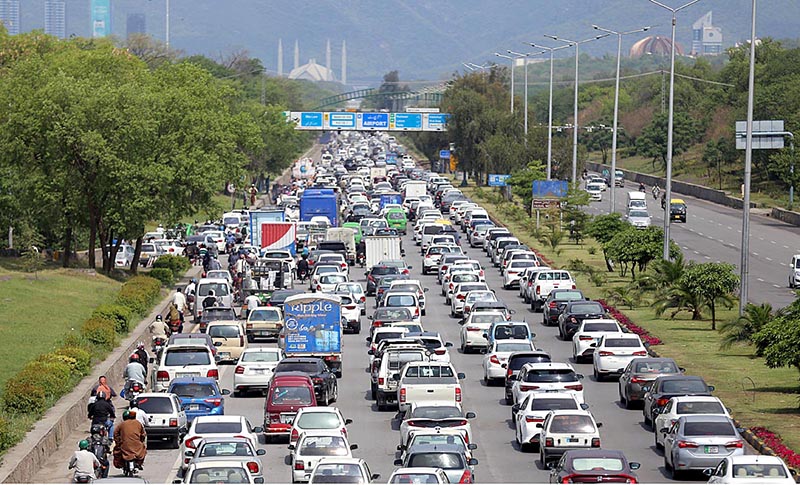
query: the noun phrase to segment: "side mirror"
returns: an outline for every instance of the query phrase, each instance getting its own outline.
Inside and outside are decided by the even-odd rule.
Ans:
[[[453,344],[450,342],[446,342],[445,345],[445,347],[453,347]]]
[[[185,457],[193,457],[194,455],[194,451],[192,450],[188,450],[184,453]]]
[[[350,447],[351,450],[355,450],[358,449],[358,445],[356,444],[351,444]]]
[[[376,480],[380,478],[381,476],[381,474],[379,473],[375,473],[371,475],[371,480]]]
[[[506,377],[506,380],[509,381],[513,381],[517,380],[517,376],[512,374],[512,375]]]
[[[369,343],[371,340],[371,338],[370,337],[366,337],[365,340],[365,342]]]
[[[520,409],[520,405],[521,404],[517,403],[511,406],[513,407],[511,408],[513,412],[518,412]]]
[[[288,450],[295,450],[295,445],[291,444],[290,443],[287,447]]]
[[[679,367],[679,371],[682,373],[685,373],[686,371],[686,369],[682,367]]]
[[[468,465],[473,466],[479,465],[478,464],[478,460],[474,458],[472,458],[468,460]]]
[[[255,477],[254,479],[254,483],[257,484],[263,484],[264,482],[264,478],[262,477]]]
[[[409,270],[412,270],[413,268],[413,266],[407,266],[408,271]],[[404,255],[405,253],[404,251],[400,254]]]
[[[393,466],[401,466],[403,465],[403,461],[399,459],[395,459],[393,464],[395,465]]]
[[[472,450],[476,450],[478,448],[477,444],[471,443],[470,442],[467,446],[467,449]]]
[[[255,451],[257,456],[262,456],[266,455],[266,450],[262,449],[259,449]]]
[[[345,419],[345,425],[347,425],[352,424],[353,420],[348,418],[349,419]]]
[[[231,393],[231,391],[227,389],[223,389],[221,392],[222,395],[230,395]]]
[[[662,433],[666,434],[669,430],[669,428],[665,427],[659,429],[659,432]]]
[[[707,468],[702,470],[702,472],[705,476],[710,477],[713,475],[714,471],[714,469],[712,468]],[[632,465],[635,463],[631,463],[629,464],[632,470],[638,469],[638,467],[634,469]]]
[[[646,393],[650,391],[650,387],[648,386],[644,386],[641,388],[642,392]]]
[[[252,431],[255,433],[263,433],[263,427],[254,427]]]
[[[369,349],[367,353],[367,354],[371,356],[374,355],[374,351],[371,349]]]
[[[715,390],[715,386],[711,385],[708,386],[709,391],[713,391],[712,392]]]
[[[507,363],[502,363],[501,366],[501,368],[506,369],[507,367]]]
[[[396,381],[400,379],[400,373],[395,373],[392,375],[392,379]]]
[[[546,469],[551,470],[553,470],[555,467],[555,463],[553,462],[546,462],[545,465]]]
[[[581,403],[580,406],[582,410],[587,410],[589,409],[589,405],[585,403]]]
[[[597,422],[596,424],[597,428],[601,428],[603,425],[603,423],[601,422]]]
[[[580,381],[580,379],[584,379],[586,377],[582,374],[576,374],[576,376]]]
[[[516,312],[517,311],[513,309],[509,309],[511,310],[508,310],[511,315],[514,315]]]
[[[222,344],[222,342],[218,341],[219,342],[214,342],[214,346],[217,347],[221,346]]]
[[[543,424],[541,423],[536,423],[535,427],[538,428],[543,428]]]
[[[532,339],[536,337],[536,333],[533,333],[532,331],[530,338]]]
[[[488,335],[485,331],[482,335],[482,336],[484,339],[488,339]]]
[[[174,484],[178,484],[182,483],[182,480],[180,479],[175,479],[171,482]]]
[[[592,342],[589,346],[589,347],[596,348],[597,346],[597,342]]]
[[[402,445],[397,445],[396,449],[399,451],[403,451],[405,448],[405,446],[401,444]]]
[[[372,316],[368,316],[367,318],[368,320],[372,320],[375,318]]]
[[[457,373],[457,378],[460,380],[462,380],[466,378],[465,374],[463,373]]]
[[[629,462],[629,466],[631,470],[637,470],[641,467],[640,463],[636,462]]]
[[[423,292],[427,293],[429,290],[429,288],[425,288],[424,287]]]
[[[476,418],[476,413],[474,412],[467,412],[465,415],[466,418],[468,419],[472,419]]]

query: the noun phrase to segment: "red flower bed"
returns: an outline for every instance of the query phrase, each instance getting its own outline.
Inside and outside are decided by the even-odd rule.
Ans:
[[[775,454],[783,459],[789,467],[796,469],[800,468],[800,454],[795,452],[785,445],[779,435],[763,427],[753,427],[749,429],[769,447],[773,450]]]
[[[609,305],[605,300],[599,298],[598,302],[600,302],[609,314],[623,326],[631,332],[639,335],[643,343],[649,346],[659,345],[663,343],[660,339],[654,336],[650,335],[648,331],[637,325],[628,317],[614,307]]]

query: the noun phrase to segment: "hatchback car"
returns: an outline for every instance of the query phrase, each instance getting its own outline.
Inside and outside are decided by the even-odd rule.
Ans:
[[[606,313],[605,308],[599,302],[591,301],[569,301],[563,307],[561,313],[558,317],[559,337],[563,340],[572,340],[573,336],[582,322],[587,319],[597,319],[605,317]]]
[[[590,412],[583,410],[558,410],[549,412],[543,423],[537,425],[540,429],[540,462],[545,468],[552,459],[561,457],[566,451],[574,449],[601,448],[599,429],[603,423],[597,423]]]
[[[272,378],[265,402],[264,415],[264,427],[265,437],[269,439],[274,436],[289,436],[294,419],[299,409],[317,405],[313,383],[307,374],[300,372],[288,372]]]
[[[223,460],[227,462],[238,462],[252,474],[254,480],[259,477],[263,480],[264,467],[259,457],[266,455],[266,450],[256,448],[246,438],[238,437],[222,438],[203,439],[198,445],[196,450],[188,450],[184,458],[185,464],[190,468],[194,464]]]
[[[514,382],[517,378],[521,369],[525,364],[532,363],[544,363],[551,362],[551,357],[549,353],[543,350],[536,350],[532,351],[515,352],[510,355],[503,366],[506,371],[504,385],[505,383],[505,403],[509,405],[513,404],[513,400],[512,389]]]
[[[290,373],[301,372],[309,376],[312,380],[317,400],[320,404],[326,406],[331,402],[335,402],[338,398],[338,386],[336,376],[327,365],[323,359],[310,357],[290,357],[282,360],[275,368],[274,375],[279,376],[284,373]]]
[[[684,471],[691,470],[702,470],[712,467],[716,467],[722,459],[731,456],[744,455],[744,441],[732,420],[726,416],[703,415],[688,415],[679,417],[669,428],[658,430],[665,433],[664,444],[664,468],[671,473],[673,480],[679,479]]]
[[[488,340],[486,333],[494,322],[506,321],[506,316],[501,312],[491,312],[472,312],[461,322],[460,335],[460,350],[465,354],[470,352],[477,348],[484,349],[488,346]]]
[[[711,396],[679,396],[671,398],[664,407],[661,413],[657,415],[654,421],[654,440],[657,448],[662,449],[664,445],[665,433],[660,430],[670,427],[680,416],[687,415],[716,415],[730,417],[729,413],[727,409],[719,398]]]
[[[591,359],[593,355],[596,345],[600,340],[603,335],[610,333],[622,333],[622,329],[616,320],[610,319],[586,319],[580,324],[572,338],[573,358],[576,363]]]
[[[715,387],[709,385],[700,377],[696,376],[676,375],[667,375],[656,378],[651,385],[646,386],[641,389],[645,392],[643,399],[644,403],[643,408],[643,415],[645,424],[652,424],[655,417],[659,414],[670,398],[676,396],[693,395],[710,396]]]
[[[179,456],[186,457],[186,452],[195,450],[203,439],[227,438],[236,437],[243,437],[248,440],[252,447],[256,448],[259,443],[257,433],[263,432],[262,427],[252,427],[249,422],[245,417],[237,415],[221,415],[219,416],[199,416],[193,420],[189,429],[181,445],[181,451]],[[181,468],[185,470],[188,466],[188,462],[183,462]]]
[[[366,461],[362,458],[330,457],[323,457],[318,461],[316,466],[311,472],[309,483],[314,484],[328,484],[333,483],[340,484],[344,483],[351,484],[367,484],[379,479],[380,473],[372,473]]]
[[[561,392],[548,392],[546,393],[532,393],[527,395],[521,403],[512,406],[511,412],[515,427],[515,434],[516,442],[522,452],[532,447],[534,452],[538,452],[541,428],[536,425],[540,425],[551,411],[560,410],[588,410],[588,405],[579,403],[573,394]]]
[[[179,483],[193,484],[198,483],[264,483],[264,478],[254,476],[247,467],[237,460],[214,460],[195,463],[188,467],[183,476],[183,480],[175,480]]]
[[[188,378],[176,378],[171,381],[167,392],[179,396],[182,407],[186,412],[187,418],[190,421],[198,416],[213,415],[220,415],[224,414],[224,396],[230,394],[229,389],[220,389],[216,379],[201,377],[190,377]]]
[[[512,386],[513,403],[520,403],[528,393],[563,391],[574,394],[579,403],[584,403],[583,386],[580,381],[585,377],[581,374],[577,374],[571,364],[554,362],[526,363],[520,370],[518,377]]]
[[[582,292],[576,289],[553,289],[545,301],[542,307],[543,315],[543,325],[548,326],[557,325],[559,316],[564,306],[570,301],[587,300]],[[530,302],[531,293],[526,293],[526,302]],[[532,292],[532,283],[531,290]]]
[[[447,484],[451,483],[444,472],[441,468],[425,467],[415,467],[411,468],[398,468],[393,472],[388,481],[389,484]]]
[[[367,279],[366,290],[366,295],[369,296],[375,295],[378,282],[378,280],[381,276],[392,275],[398,275],[401,273],[400,269],[395,266],[383,265],[374,265],[366,274]]]
[[[298,412],[292,424],[289,443],[295,444],[303,432],[314,432],[319,430],[334,431],[339,431],[346,437],[348,433],[346,426],[352,423],[352,419],[345,419],[338,408],[325,406],[311,407],[301,408]]]
[[[203,345],[183,344],[185,345],[169,345],[162,353],[161,358],[152,370],[153,391],[158,392],[166,391],[171,381],[176,378],[187,377],[207,377],[219,379],[219,372],[213,354],[207,346]]]
[[[164,393],[141,393],[137,398],[134,403],[137,408],[145,412],[149,418],[146,428],[148,442],[166,440],[172,448],[179,448],[180,440],[188,430],[188,419],[179,397],[174,394]]]
[[[412,402],[401,415],[400,434],[400,445],[408,444],[410,434],[414,432],[432,429],[440,430],[444,429],[458,431],[469,444],[473,439],[469,420],[477,417],[474,412],[464,413],[460,403],[451,401]]]

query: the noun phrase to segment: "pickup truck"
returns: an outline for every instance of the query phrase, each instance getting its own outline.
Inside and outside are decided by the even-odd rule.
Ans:
[[[535,278],[532,282],[531,289],[531,306],[534,311],[541,311],[544,303],[553,289],[576,289],[575,280],[568,271],[560,270],[549,270],[537,273]]]
[[[420,361],[407,363],[399,373],[395,373],[393,377],[397,382],[397,396],[399,411],[404,413],[411,403],[430,402],[462,402],[462,389],[459,381],[465,378],[464,373],[457,373],[450,362]]]
[[[405,364],[415,362],[429,362],[430,358],[427,349],[418,344],[411,344],[391,348],[385,351],[380,358],[380,363],[377,367],[377,371],[375,395],[378,410],[382,410],[387,407],[392,403],[397,402],[398,378]]]

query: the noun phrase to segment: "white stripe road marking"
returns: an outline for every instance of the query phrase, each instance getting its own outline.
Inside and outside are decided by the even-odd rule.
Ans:
[[[765,281],[761,278],[757,278],[757,281],[762,282],[763,282]]]
[[[755,256],[759,256],[759,254],[754,252],[752,254]]]
[[[704,258],[709,260],[712,259],[708,256],[704,256]]]
[[[770,243],[775,244],[776,244],[776,242],[771,240]]]
[[[729,230],[733,230],[734,229],[730,226],[727,226],[728,231]]]
[[[693,251],[694,254],[698,254],[699,256],[699,252],[697,251]]]
[[[681,247],[685,250],[689,250],[690,249],[686,246]]]
[[[781,288],[781,286],[776,284],[771,285],[776,288]]]
[[[698,232],[699,237],[700,236],[704,236],[704,234],[700,232]]]
[[[783,245],[784,250],[785,249],[789,249],[790,248],[786,245]]]
[[[766,257],[766,260],[769,261],[773,261],[773,259],[768,257]]]

